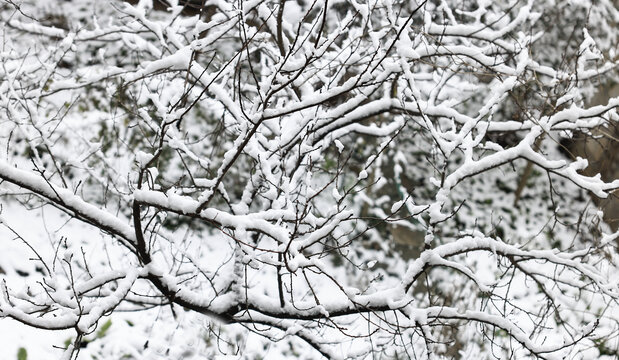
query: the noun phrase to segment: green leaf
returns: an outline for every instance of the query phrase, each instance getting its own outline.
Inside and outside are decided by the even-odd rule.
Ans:
[[[17,360],[27,360],[27,351],[25,348],[21,347],[18,349],[17,356]]]
[[[98,331],[96,335],[96,338],[100,338],[99,339],[105,336],[109,328],[111,327],[112,323],[111,319],[108,319],[101,327]]]

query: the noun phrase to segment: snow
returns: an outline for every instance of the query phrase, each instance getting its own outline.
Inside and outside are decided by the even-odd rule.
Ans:
[[[0,350],[1,357],[13,358],[19,346],[27,347],[31,358],[46,358],[66,341],[80,345],[80,358],[215,358],[223,353],[244,357],[292,358],[300,354],[308,358],[393,357],[443,355],[454,338],[465,344],[461,355],[485,359],[493,349],[505,348],[523,360],[537,351],[552,359],[580,353],[596,358],[594,338],[616,332],[616,257],[612,248],[618,236],[601,223],[603,216],[588,200],[589,193],[605,198],[619,187],[619,181],[587,173],[594,164],[584,158],[568,159],[558,153],[554,141],[566,133],[588,133],[617,122],[618,97],[589,107],[589,93],[603,77],[613,80],[616,64],[606,59],[612,39],[603,33],[613,15],[603,4],[586,5],[592,22],[575,32],[582,40],[557,69],[554,51],[572,51],[550,25],[539,31],[548,11],[565,11],[565,4],[480,1],[466,9],[450,1],[427,3],[409,18],[411,8],[420,5],[392,2],[240,2],[210,1],[205,15],[187,17],[177,0],[168,11],[155,11],[151,0],[111,8],[90,0],[52,1],[57,10],[34,2],[0,8],[0,19],[8,25],[0,37],[4,47],[0,55],[0,190],[2,196],[0,332],[14,344]],[[64,15],[69,30],[58,29],[41,19],[52,9]],[[483,329],[497,346],[485,346]],[[76,329],[84,334],[81,345],[75,342]],[[587,335],[574,346],[575,333]],[[59,330],[42,333],[36,326]]]

